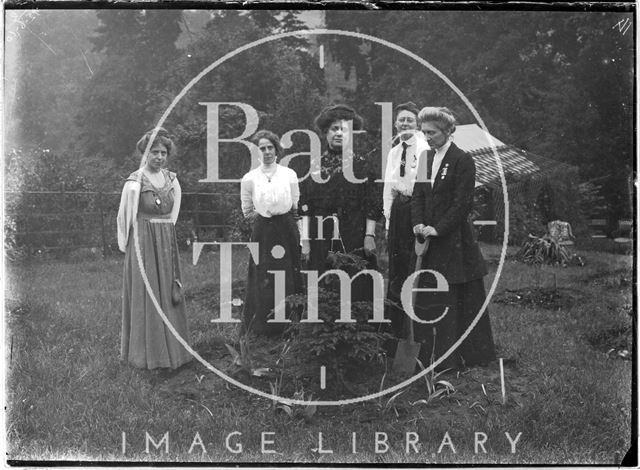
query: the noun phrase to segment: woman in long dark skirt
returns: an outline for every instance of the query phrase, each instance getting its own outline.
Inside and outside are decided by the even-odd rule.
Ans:
[[[389,151],[384,178],[383,201],[383,210],[386,220],[387,238],[389,258],[389,282],[386,297],[394,304],[389,304],[387,309],[393,333],[399,338],[403,335],[406,316],[401,306],[401,291],[407,276],[412,272],[411,257],[414,251],[413,226],[411,222],[411,199],[419,158],[426,155],[428,148],[426,141],[417,129],[418,106],[411,102],[398,105],[395,109],[395,126],[399,142]]]
[[[250,257],[246,295],[244,306],[242,331],[271,336],[281,334],[287,323],[269,322],[271,311],[276,308],[275,275],[269,271],[284,272],[285,295],[289,295],[300,291],[300,237],[295,217],[300,193],[296,172],[278,164],[275,159],[282,154],[279,138],[272,132],[263,130],[256,133],[252,140],[260,149],[262,156],[261,166],[247,173],[241,180],[241,195],[242,209],[244,216],[253,222],[251,241],[259,243],[259,253],[257,263]]]
[[[451,137],[455,129],[455,118],[447,108],[422,108],[418,116],[422,131],[431,149],[419,164],[417,181],[414,186],[411,205],[414,234],[430,238],[430,244],[422,262],[422,268],[439,272],[448,283],[448,292],[418,292],[415,313],[423,320],[436,321],[448,307],[448,313],[434,324],[416,324],[416,339],[424,342],[421,350],[422,358],[427,364],[442,357],[460,337],[478,314],[486,296],[483,279],[487,272],[484,260],[474,237],[469,216],[472,210],[475,181],[475,164],[473,158],[456,146]],[[486,309],[477,324],[456,351],[440,364],[439,369],[479,365],[485,365],[496,358],[488,311]],[[420,279],[420,287],[435,287],[435,276],[424,274]]]

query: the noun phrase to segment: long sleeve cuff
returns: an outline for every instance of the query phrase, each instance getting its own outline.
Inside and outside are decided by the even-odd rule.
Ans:
[[[309,229],[310,217],[308,216],[302,216],[298,222],[297,221],[300,234],[300,237],[301,241],[304,240],[309,240]]]
[[[368,234],[374,235],[375,237],[376,221],[371,219],[367,219],[366,224],[366,229],[365,233]]]

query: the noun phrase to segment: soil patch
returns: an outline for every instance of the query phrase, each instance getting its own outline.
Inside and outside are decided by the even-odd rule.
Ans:
[[[437,374],[430,373],[398,391],[390,393],[376,399],[347,407],[306,407],[299,405],[284,406],[274,403],[270,406],[277,415],[280,410],[295,419],[303,419],[308,422],[345,419],[345,413],[353,414],[352,418],[361,423],[384,421],[410,422],[418,419],[433,422],[444,422],[447,426],[468,424],[474,416],[483,419],[497,409],[523,407],[534,398],[534,380],[518,367],[515,360],[506,360],[505,365],[505,385],[506,393],[503,402],[499,367],[496,361],[487,367]],[[212,360],[212,364],[243,383],[267,392],[277,392],[269,386],[279,384],[278,396],[308,400],[338,400],[354,397],[350,392],[370,393],[391,387],[402,380],[391,373],[385,373],[384,367],[374,363],[367,367],[369,373],[365,378],[361,375],[346,377],[346,382],[353,390],[344,390],[328,372],[326,389],[320,390],[315,377],[294,374],[287,370],[282,374],[271,361],[277,356],[265,346],[258,350],[254,345],[251,352],[261,359],[255,362],[251,371],[233,364],[232,354]],[[213,401],[219,406],[234,402],[236,407],[265,406],[263,399],[242,393],[245,401],[237,401],[239,390],[198,365],[194,364],[168,377],[158,377],[156,384],[164,395],[190,400],[203,406]]]
[[[509,289],[497,294],[493,298],[494,302],[508,305],[532,307],[537,307],[545,309],[554,310],[568,309],[575,303],[576,299],[575,295],[568,289],[558,288],[527,287],[519,289]]]

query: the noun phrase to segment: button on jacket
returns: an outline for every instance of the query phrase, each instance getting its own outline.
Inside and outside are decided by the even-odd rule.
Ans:
[[[423,262],[423,269],[433,269],[443,274],[449,284],[458,284],[481,278],[488,273],[485,263],[474,237],[470,217],[473,205],[475,182],[475,163],[472,157],[452,142],[440,165],[436,175],[432,175],[433,187],[427,180],[427,158],[419,159],[418,177],[414,187],[411,204],[412,222],[413,226],[420,224],[434,226],[439,236],[432,237],[428,251]]]

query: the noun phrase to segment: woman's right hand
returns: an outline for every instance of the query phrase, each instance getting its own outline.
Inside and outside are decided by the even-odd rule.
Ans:
[[[258,214],[257,211],[252,211],[245,216],[246,220],[251,224],[253,224],[257,218]]]
[[[301,255],[302,261],[308,261],[310,254],[311,249],[310,248],[310,244],[309,240],[302,240],[301,243]]]

